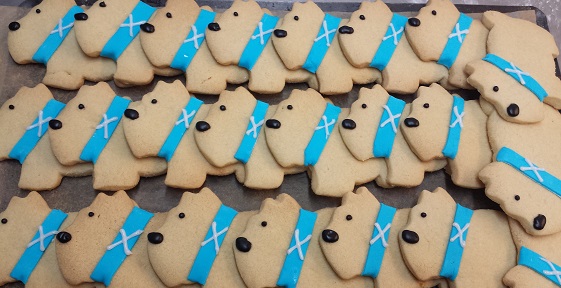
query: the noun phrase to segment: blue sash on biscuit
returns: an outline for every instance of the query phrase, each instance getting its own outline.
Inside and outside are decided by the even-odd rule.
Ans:
[[[362,276],[366,276],[374,278],[377,278],[380,272],[385,252],[388,245],[387,241],[389,238],[392,222],[396,212],[395,208],[380,203],[381,205],[379,210],[370,242],[370,244],[366,260],[365,265],[361,274]]]
[[[405,102],[390,95],[385,106],[383,106],[384,111],[381,117],[376,134],[373,147],[373,155],[377,158],[388,158],[390,157],[397,132],[400,122],[400,118],[406,104]]]
[[[205,34],[208,24],[215,20],[214,19],[217,13],[201,9],[197,18],[186,38],[176,53],[170,67],[185,72],[196,54],[205,38],[206,34]]]
[[[439,274],[440,276],[454,281],[458,274],[460,267],[464,248],[466,244],[471,218],[473,214],[473,211],[458,204],[456,204],[456,210],[453,224],[451,228],[450,239],[446,251],[444,260]]]
[[[460,16],[451,33],[449,34],[447,43],[437,63],[443,65],[449,69],[455,62],[465,39],[466,38],[472,23],[473,19],[466,15],[460,12]]]
[[[520,252],[519,251],[518,265],[521,265],[531,269],[543,277],[546,278],[555,284],[556,286],[561,287],[561,267],[535,252],[523,246],[522,245]]]
[[[442,152],[444,156],[451,159],[455,159],[458,152],[460,142],[461,134],[463,127],[463,118],[465,114],[464,109],[465,100],[459,96],[453,95],[453,105],[451,111],[451,115],[449,128],[446,142]]]
[[[302,67],[312,73],[316,73],[317,70],[321,64],[333,40],[336,35],[338,27],[341,21],[341,19],[326,13],[323,20],[317,36],[314,40],[314,43],[309,53],[305,62]]]
[[[385,69],[392,57],[403,34],[408,18],[404,16],[394,13],[386,33],[383,38],[369,66],[377,69],[381,71]]]
[[[253,67],[262,53],[274,30],[279,19],[277,16],[273,16],[265,13],[262,17],[249,41],[241,55],[238,66],[243,67],[251,71]]]
[[[304,152],[304,166],[313,166],[318,162],[321,155],[338,119],[338,117],[342,109],[330,103],[327,103],[324,113],[317,126],[313,135]]]
[[[233,157],[244,164],[249,161],[252,152],[259,136],[262,127],[264,122],[268,107],[268,104],[260,101],[257,101],[256,105],[253,112],[252,116],[250,116],[250,120],[248,126],[241,143],[237,151]]]

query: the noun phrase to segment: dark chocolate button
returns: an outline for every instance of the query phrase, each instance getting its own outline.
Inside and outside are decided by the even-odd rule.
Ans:
[[[281,126],[281,122],[275,119],[270,119],[266,121],[266,126],[269,128],[275,129],[279,129]]]
[[[14,31],[18,30],[20,28],[20,24],[17,22],[11,22],[8,27],[10,29],[8,30]]]
[[[221,28],[220,27],[218,23],[212,22],[214,23],[209,23],[208,25],[208,29],[212,31],[220,31]]]
[[[408,127],[412,128],[414,127],[418,127],[420,123],[419,122],[417,119],[411,117],[404,119],[404,124]]]
[[[140,25],[141,30],[147,33],[151,33],[155,32],[155,28],[152,24],[148,23],[143,23],[145,24]]]
[[[163,242],[164,238],[164,236],[160,233],[156,232],[152,232],[147,235],[147,237],[149,242],[153,244],[159,244]]]
[[[417,27],[421,25],[421,21],[417,18],[412,17],[414,18],[409,18],[408,21],[409,25],[414,26],[412,27]]]
[[[138,118],[139,118],[139,114],[136,110],[132,109],[126,109],[124,113],[124,116],[129,119],[134,120]]]
[[[204,132],[210,129],[211,128],[210,124],[204,121],[198,121],[195,126],[198,131],[203,132]]]
[[[542,230],[545,228],[546,222],[546,218],[544,215],[540,214],[534,218],[533,225],[534,229],[538,230]]]
[[[57,234],[56,239],[61,243],[69,243],[67,242],[71,241],[72,237],[70,233],[62,231]]]
[[[239,250],[241,252],[248,252],[251,250],[251,246],[252,246],[251,242],[246,239],[247,238],[242,237],[238,237],[236,240],[235,244],[238,251]]]
[[[53,119],[49,121],[49,127],[54,130],[57,130],[62,128],[62,122],[56,119]]]
[[[106,7],[106,3],[103,1],[99,3],[99,6],[102,7]]]
[[[339,33],[344,34],[352,34],[354,33],[354,29],[352,27],[348,26],[341,26],[339,29]]]
[[[283,38],[287,36],[287,31],[280,29],[275,29],[273,33],[276,37],[281,38]]]
[[[507,108],[507,114],[511,117],[515,117],[519,115],[519,106],[516,104],[510,104]]]
[[[75,20],[80,21],[84,21],[88,19],[88,15],[85,13],[76,13],[74,16]]]
[[[402,230],[402,239],[406,242],[410,244],[415,244],[419,242],[419,237],[417,233],[413,231],[408,230],[404,230],[403,232]]]
[[[344,119],[342,122],[342,126],[343,128],[351,130],[356,128],[356,122],[351,119]]]
[[[322,231],[322,238],[325,242],[330,243],[334,243],[338,241],[339,239],[338,233],[337,232],[332,230],[327,229]]]

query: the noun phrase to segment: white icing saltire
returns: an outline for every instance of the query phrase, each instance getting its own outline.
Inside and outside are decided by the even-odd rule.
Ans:
[[[104,138],[107,139],[109,138],[108,131],[108,126],[109,124],[118,120],[120,119],[117,117],[108,118],[106,113],[103,116],[103,122],[96,126],[96,130],[102,129],[103,127],[104,131]]]
[[[323,33],[313,40],[316,42],[324,38],[326,39],[326,46],[328,46],[329,47],[331,43],[330,44],[330,39],[329,35],[336,32],[337,30],[338,29],[333,29],[329,30],[328,27],[327,22],[328,21],[324,20],[322,25]]]
[[[295,245],[289,248],[286,255],[290,255],[294,250],[297,250],[299,258],[302,262],[304,259],[304,254],[303,256],[302,246],[306,243],[311,240],[312,235],[311,234],[306,236],[303,240],[300,240],[299,229],[296,229],[294,233]]]
[[[144,21],[134,22],[134,18],[132,14],[129,14],[128,18],[129,22],[127,23],[120,24],[120,27],[128,27],[129,29],[129,36],[132,37],[134,36],[134,32],[133,28],[137,26],[139,26],[146,23],[146,21]]]
[[[382,229],[379,223],[376,222],[375,224],[375,228],[378,232],[378,234],[369,241],[370,245],[376,244],[375,243],[379,240],[383,241],[382,242],[383,247],[387,247],[388,245],[386,237],[385,239],[385,234],[391,227],[391,223],[389,223]]]
[[[258,24],[258,28],[259,32],[256,34],[251,36],[251,39],[256,40],[254,39],[260,38],[260,45],[264,45],[265,43],[265,41],[264,36],[265,36],[272,33],[274,30],[275,29],[271,29],[264,31],[263,30],[263,23],[261,20]]]
[[[138,230],[131,234],[132,235],[127,235],[125,230],[124,229],[120,229],[119,233],[121,234],[121,240],[114,243],[108,246],[107,247],[107,251],[111,250],[120,245],[124,246],[123,247],[123,251],[127,256],[132,254],[132,252],[129,248],[128,241],[133,238],[137,237],[143,233],[143,230]]]
[[[220,247],[219,240],[218,242],[218,237],[227,232],[229,228],[230,227],[225,227],[225,228],[218,232],[217,232],[216,228],[217,226],[216,221],[214,221],[211,226],[212,232],[212,236],[209,238],[203,241],[201,244],[202,247],[206,245],[212,241],[214,244],[216,255],[218,254]]]
[[[545,169],[543,168],[541,168],[532,163],[529,159],[525,158],[524,159],[527,163],[530,166],[520,167],[521,172],[522,171],[532,171],[538,179],[541,184],[543,181],[543,179],[539,171],[545,171]]]
[[[521,69],[516,66],[511,62],[509,62],[511,66],[511,68],[504,68],[505,72],[510,73],[514,73],[519,78],[519,82],[523,85],[526,85],[526,83],[523,76],[530,76],[530,74],[521,70]]]
[[[256,123],[255,121],[255,117],[253,116],[250,117],[251,128],[247,130],[245,134],[248,135],[253,134],[252,136],[254,139],[257,138],[258,134],[257,132],[258,128],[262,126],[264,123],[264,119]]]
[[[470,225],[470,223],[465,224],[462,228],[458,223],[454,222],[453,225],[453,229],[454,227],[457,231],[457,234],[450,238],[450,242],[454,242],[458,239],[461,246],[463,248],[465,247],[466,243],[464,236],[465,232],[467,232]]]
[[[184,107],[182,110],[182,118],[179,120],[175,122],[175,126],[180,125],[178,124],[184,123],[185,128],[188,129],[190,126],[190,118],[191,118],[196,114],[197,110],[193,110],[189,113],[187,113],[187,111]]]
[[[37,137],[41,137],[43,132],[43,124],[47,123],[51,120],[53,119],[53,118],[49,116],[49,117],[43,119],[43,110],[40,110],[38,114],[37,123],[31,125],[26,128],[27,131],[37,128]]]
[[[43,252],[46,250],[45,243],[45,239],[58,233],[58,231],[54,230],[49,232],[45,234],[43,230],[43,226],[41,224],[38,229],[39,237],[36,239],[30,242],[27,246],[27,248],[29,248],[39,243],[40,247],[40,251]],[[51,242],[54,241],[54,237],[51,241]]]
[[[335,119],[331,119],[328,123],[326,115],[323,115],[322,117],[323,125],[319,126],[319,124],[315,129],[315,130],[319,130],[324,129],[325,131],[325,138],[328,139],[330,134],[329,127],[334,125],[336,121]]]
[[[459,125],[462,129],[464,127],[463,122],[463,118],[465,115],[465,111],[464,111],[461,113],[459,113],[457,105],[453,107],[453,112],[455,116],[455,120],[450,124],[450,128],[453,128],[457,126],[455,125]]]
[[[397,133],[397,125],[395,121],[395,120],[399,121],[401,114],[402,113],[400,113],[393,115],[391,109],[387,106],[389,105],[385,105],[383,106],[384,110],[388,113],[388,119],[380,124],[380,127],[384,128],[387,124],[391,124],[393,132],[396,133]]]
[[[56,29],[52,30],[50,34],[53,34],[58,33],[60,38],[63,38],[65,30],[70,29],[74,26],[74,22],[67,24],[69,25],[63,26],[63,20],[64,19],[60,18],[58,24],[55,28]]]
[[[458,23],[456,23],[454,31],[449,35],[449,37],[450,39],[456,37],[458,38],[459,43],[463,43],[463,40],[462,35],[466,35],[469,33],[469,29],[460,30],[460,24]]]
[[[550,276],[554,276],[556,278],[558,286],[559,285],[561,285],[561,271],[558,271],[555,267],[553,263],[545,258],[541,257],[539,258],[546,263],[550,268],[552,270],[544,270],[542,271],[544,275]]]
[[[193,44],[194,48],[198,50],[199,48],[198,38],[203,38],[204,40],[205,34],[203,33],[198,33],[197,28],[195,25],[192,25],[191,28],[193,35],[191,38],[185,39],[183,43],[193,42]],[[187,57],[186,55],[183,56]]]
[[[398,38],[400,34],[404,32],[404,27],[402,27],[398,30],[396,31],[393,23],[390,23],[390,26],[389,26],[392,31],[392,34],[387,36],[383,37],[383,41],[385,41],[391,38],[393,38],[393,44],[397,46],[399,41]]]

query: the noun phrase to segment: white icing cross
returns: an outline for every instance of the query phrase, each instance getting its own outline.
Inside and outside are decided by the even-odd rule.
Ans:
[[[403,34],[404,28],[402,27],[396,31],[394,26],[393,23],[390,23],[390,27],[392,31],[392,34],[387,36],[383,37],[383,41],[385,41],[391,38],[393,38],[393,42],[397,47],[398,43],[398,37],[402,32]]]
[[[195,25],[192,25],[191,28],[192,33],[193,31],[193,35],[192,37],[185,40],[184,41],[183,43],[193,42],[194,48],[198,50],[199,48],[199,46],[198,39],[204,37],[204,33],[201,33],[199,34]]]
[[[130,22],[121,24],[120,27],[129,27],[129,33],[130,37],[132,37],[134,36],[133,32],[133,28],[136,26],[139,26],[146,23],[146,21],[144,21],[134,22],[133,15],[131,14],[130,13],[128,19],[129,21]]]
[[[456,119],[455,118],[454,122],[449,125],[451,127],[449,128],[454,128],[455,126],[459,124],[460,127],[463,128],[463,118],[465,114],[465,111],[464,111],[460,114],[457,106],[454,106],[453,108],[453,112]]]
[[[323,38],[327,39],[326,40],[326,46],[330,47],[330,42],[329,35],[336,32],[337,29],[328,30],[327,21],[325,20],[324,19],[322,27],[323,30],[323,34],[317,37],[314,41],[315,43]]]
[[[264,36],[273,32],[274,30],[275,29],[271,29],[264,31],[263,30],[263,23],[260,21],[258,24],[259,33],[256,34],[251,36],[251,39],[254,40],[258,38],[260,38],[260,45],[264,45],[265,44],[264,40]]]
[[[132,234],[127,236],[126,232],[124,229],[120,229],[119,233],[120,233],[122,239],[119,241],[108,246],[106,250],[111,250],[118,246],[122,244],[123,246],[123,250],[124,252],[127,256],[132,254],[132,253],[128,246],[128,241],[133,238],[137,237],[143,233],[143,230],[138,230],[133,233]]]
[[[383,247],[387,247],[388,245],[387,240],[385,236],[385,234],[391,227],[391,223],[386,224],[385,228],[382,229],[379,223],[376,222],[375,224],[375,228],[378,232],[378,235],[377,235],[371,239],[369,243],[372,245],[378,241],[379,240],[383,241],[382,242]]]
[[[225,228],[218,232],[217,233],[216,227],[217,225],[215,221],[214,221],[211,226],[212,232],[212,236],[201,243],[201,246],[204,247],[204,246],[212,241],[214,242],[215,249],[216,255],[218,254],[220,247],[219,248],[218,237],[220,236],[228,231],[229,227],[225,227]]]
[[[186,129],[188,129],[190,126],[189,119],[195,115],[196,113],[196,111],[194,110],[189,113],[187,113],[186,109],[182,109],[182,119],[175,122],[175,126],[180,125],[178,124],[184,123]]]
[[[254,139],[257,138],[258,134],[257,133],[257,129],[263,125],[264,121],[265,120],[262,120],[257,123],[255,121],[254,115],[250,117],[250,122],[252,126],[252,128],[248,129],[245,134],[248,135],[253,134],[252,136]]]
[[[453,224],[453,228],[455,228],[458,232],[457,234],[450,238],[450,242],[454,242],[457,239],[459,239],[461,247],[464,248],[466,243],[465,239],[464,238],[464,233],[466,233],[470,225],[470,223],[464,224],[466,225],[462,228],[458,223],[454,222]]]
[[[38,129],[37,136],[37,137],[41,137],[43,132],[42,130],[43,124],[48,123],[51,119],[52,121],[52,117],[48,117],[44,119],[43,118],[43,110],[41,110],[40,112],[39,110],[38,116],[37,123],[31,125],[26,128],[27,131],[37,128]]]
[[[546,270],[544,270],[542,271],[544,275],[550,276],[554,276],[556,278],[557,282],[557,283],[561,285],[561,271],[558,271],[553,264],[553,263],[548,260],[544,258],[540,257],[541,260],[545,262],[549,266],[551,270],[550,271]]]
[[[530,76],[530,74],[526,72],[524,72],[517,67],[511,62],[510,64],[512,68],[505,68],[505,72],[509,73],[513,73],[516,74],[519,79],[519,82],[523,85],[527,84],[526,83],[523,77],[524,76]]]
[[[397,126],[395,122],[401,115],[401,113],[397,114],[394,115],[390,109],[389,106],[385,105],[383,107],[386,111],[387,112],[389,117],[383,122],[380,125],[381,128],[385,127],[387,124],[391,124],[393,132],[396,133],[397,133]]]
[[[525,158],[525,160],[529,166],[525,167],[522,167],[521,165],[520,170],[523,171],[532,171],[538,179],[541,182],[539,183],[543,182],[543,179],[540,174],[539,171],[545,171],[545,169],[539,167],[534,164],[529,160]]]
[[[469,29],[461,30],[460,29],[460,24],[458,23],[456,23],[455,27],[454,32],[449,35],[449,38],[452,38],[457,37],[459,42],[462,43],[463,43],[462,35],[466,34],[466,36],[469,32]]]
[[[331,119],[328,123],[327,118],[324,114],[322,117],[323,124],[325,125],[321,126],[318,126],[314,129],[317,130],[325,129],[325,136],[327,140],[329,136],[330,135],[329,128],[329,127],[334,125],[335,123],[335,119]]]
[[[27,246],[27,248],[29,248],[33,246],[38,243],[39,243],[40,247],[40,251],[43,252],[46,250],[45,243],[44,244],[45,239],[58,233],[58,231],[54,230],[44,234],[43,227],[41,226],[40,225],[38,229],[39,235],[40,236],[36,239],[30,242]],[[54,239],[55,238],[51,239],[54,240]]]
[[[107,139],[109,138],[108,133],[108,125],[113,122],[117,121],[120,118],[116,117],[113,117],[108,119],[107,114],[104,114],[103,117],[103,122],[100,124],[96,126],[96,130],[103,128],[104,130],[104,138]]]
[[[301,261],[304,261],[304,257],[303,253],[302,248],[301,246],[309,242],[312,236],[311,234],[307,236],[302,240],[300,240],[299,229],[296,229],[294,233],[295,241],[295,245],[289,248],[287,252],[287,255],[289,255],[295,250],[299,251],[298,252],[299,258]]]
[[[63,20],[64,19],[60,18],[58,24],[55,28],[56,29],[52,30],[50,34],[53,34],[58,33],[61,39],[63,36],[64,30],[66,30],[72,28],[74,24],[74,22],[72,22],[69,24],[65,26],[63,26]]]

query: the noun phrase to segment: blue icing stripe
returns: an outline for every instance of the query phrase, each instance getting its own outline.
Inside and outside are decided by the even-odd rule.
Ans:
[[[205,32],[207,27],[209,23],[213,22],[217,13],[201,9],[198,16],[187,37],[183,42],[179,49],[176,53],[174,58],[170,66],[172,68],[178,69],[185,72],[202,44],[206,36]]]
[[[107,250],[100,260],[97,264],[90,276],[92,280],[103,283],[108,287],[111,283],[113,277],[127,257],[132,254],[132,250],[147,225],[154,215],[138,207],[134,207],[128,216],[112,244],[107,246]]]
[[[444,156],[451,159],[455,159],[458,152],[460,141],[461,134],[463,127],[463,118],[465,114],[464,109],[465,100],[459,96],[453,95],[453,105],[451,111],[451,115],[450,122],[447,139],[445,146],[442,152]]]
[[[39,227],[38,231],[27,246],[26,249],[16,264],[10,274],[11,277],[26,284],[30,276],[46,250],[52,242],[58,231],[58,230],[67,217],[67,214],[59,210],[52,210]]]
[[[450,239],[446,251],[444,260],[440,272],[440,276],[454,281],[458,274],[464,249],[467,239],[470,222],[474,211],[457,204],[456,205],[456,210],[453,224],[451,228]]]
[[[372,61],[369,66],[377,69],[381,71],[385,69],[392,57],[403,34],[408,18],[404,16],[394,13],[386,33],[382,39],[382,41],[375,54]]]
[[[556,286],[561,287],[561,266],[557,265],[546,258],[535,252],[523,246],[522,245],[520,252],[519,251],[518,265],[521,265],[531,269],[538,274],[554,283]]]
[[[169,162],[172,158],[181,140],[186,132],[189,128],[191,123],[195,117],[199,109],[203,103],[202,101],[191,96],[188,104],[182,110],[182,112],[171,131],[158,153],[158,156],[164,158]]]
[[[457,22],[448,37],[449,38],[441,55],[437,63],[442,65],[450,69],[456,60],[465,39],[468,33],[472,23],[473,19],[466,15],[460,12],[460,16]]]
[[[258,100],[253,112],[241,143],[237,151],[233,157],[244,164],[249,161],[252,152],[259,136],[260,132],[265,120],[264,121],[269,105]]]
[[[312,73],[316,73],[317,70],[321,64],[335,36],[340,23],[341,19],[326,13],[323,20],[317,36],[314,40],[314,43],[309,53],[305,62],[302,67]]]
[[[390,157],[397,132],[400,122],[400,118],[405,107],[406,103],[403,101],[392,96],[389,96],[387,103],[383,107],[384,111],[380,120],[380,121],[375,138],[373,148],[373,155],[377,158],[388,158]]]
[[[342,109],[330,103],[327,103],[324,113],[317,126],[313,135],[304,152],[304,166],[313,166],[318,162],[322,152],[337,122],[339,114],[340,114]]]
[[[392,222],[396,212],[395,208],[385,205],[381,203],[380,209],[378,213],[371,239],[369,243],[370,244],[364,268],[361,275],[370,277],[377,278],[381,268],[385,252],[388,245],[387,241],[389,238]]]
[[[502,147],[497,154],[496,159],[498,162],[502,162],[507,164],[514,168],[541,186],[561,198],[561,180],[549,173],[543,168],[538,167],[528,159],[507,147]]]
[[[529,90],[542,102],[548,95],[547,91],[540,85],[538,81],[533,78],[529,73],[523,71],[519,68],[513,63],[506,60],[496,55],[492,54],[488,54],[482,59],[492,64],[513,78]]]
[[[227,206],[221,205],[205,237],[205,240],[201,243],[201,247],[199,250],[187,279],[193,282],[205,285],[214,261],[225,238],[228,230],[232,222],[237,215],[237,211]]]
[[[148,21],[156,9],[141,1],[139,1],[135,8],[131,12],[113,35],[104,46],[100,54],[101,56],[117,60],[128,46],[138,34],[140,31],[140,26]]]
[[[65,106],[65,104],[55,100],[51,99],[39,113],[37,118],[32,123],[30,126],[26,127],[26,131],[9,153],[9,158],[18,160],[22,165],[26,158],[36,146],[37,144],[47,131],[48,127],[48,122],[56,117]]]
[[[280,17],[270,15],[265,13],[262,17],[249,41],[241,55],[238,65],[247,69],[251,71],[253,67],[262,53],[274,30]]]
[[[72,6],[69,10],[64,17],[59,19],[58,23],[55,27],[50,33],[35,53],[32,58],[32,60],[38,63],[46,64],[62,43],[74,25],[74,14],[80,13],[85,11],[83,9],[77,6]]]
[[[99,156],[107,144],[113,133],[117,127],[126,109],[131,101],[116,95],[111,104],[106,112],[101,119],[100,124],[96,126],[96,129],[92,136],[81,152],[80,159],[87,162],[92,162],[95,164]]]
[[[317,219],[317,213],[301,209],[300,212],[297,224],[281,271],[279,278],[277,282],[277,286],[281,286],[289,288],[296,288],[301,271],[308,248],[311,239],[314,226]]]

